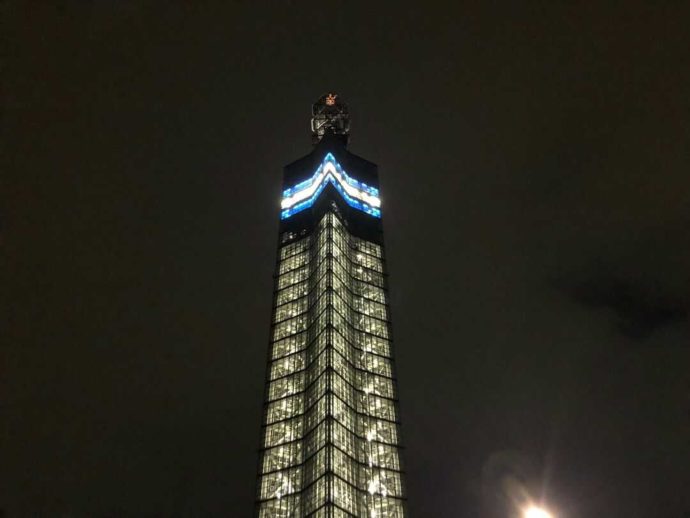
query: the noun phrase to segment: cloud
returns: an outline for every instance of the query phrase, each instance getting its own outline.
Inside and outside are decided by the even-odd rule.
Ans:
[[[615,317],[615,325],[624,336],[636,341],[644,340],[660,329],[682,322],[688,317],[687,304],[680,298],[675,296],[657,284],[650,285],[636,279],[628,279],[607,275],[596,275],[572,284],[567,289],[573,300],[585,307],[595,309],[609,309]]]

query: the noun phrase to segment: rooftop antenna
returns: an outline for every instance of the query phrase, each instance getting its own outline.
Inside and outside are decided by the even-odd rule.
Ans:
[[[315,146],[327,132],[345,136],[347,141],[349,133],[350,122],[348,106],[340,100],[340,96],[335,93],[327,93],[320,97],[312,106],[311,131],[312,129],[312,142]]]

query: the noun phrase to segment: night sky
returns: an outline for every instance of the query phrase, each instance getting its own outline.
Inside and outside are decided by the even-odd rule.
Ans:
[[[350,150],[378,164],[380,171],[410,510],[413,517],[507,518],[504,478],[513,476],[565,518],[685,518],[690,514],[690,7],[687,2],[466,2],[454,6],[367,2],[158,2],[6,2],[2,6],[5,41],[1,238],[0,505],[6,516],[136,517],[143,516],[252,516],[283,165],[310,152],[309,105],[327,91],[339,92],[352,114]]]

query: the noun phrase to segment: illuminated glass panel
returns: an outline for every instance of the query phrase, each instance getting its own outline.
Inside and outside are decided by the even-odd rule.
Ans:
[[[394,373],[391,356],[390,329],[384,255],[381,246],[353,236],[335,213],[327,212],[309,236],[286,242],[279,248],[275,282],[275,294],[268,367],[263,441],[260,461],[257,512],[259,517],[351,517],[404,518],[404,493]],[[292,197],[315,183],[304,182],[285,193]],[[364,189],[362,184],[349,182],[343,171],[341,177],[352,188]],[[310,197],[295,202],[292,209]]]

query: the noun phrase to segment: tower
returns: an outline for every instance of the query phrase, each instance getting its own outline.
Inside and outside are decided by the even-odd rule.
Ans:
[[[348,152],[349,111],[336,94],[326,94],[312,108],[312,152],[284,167],[280,223],[259,466],[256,512],[258,517],[335,517],[404,518],[405,500],[396,381],[392,351],[390,318],[377,165]]]

